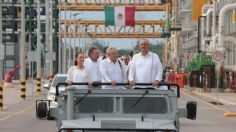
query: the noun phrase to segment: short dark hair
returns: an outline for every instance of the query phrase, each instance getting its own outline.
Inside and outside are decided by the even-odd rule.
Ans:
[[[106,46],[103,50],[103,51],[106,55],[106,50],[109,48],[107,47]]]
[[[99,49],[96,47],[91,47],[88,52],[88,56],[91,57],[91,53],[92,54],[94,50]]]
[[[133,56],[135,52],[134,50],[132,51],[131,51],[129,55],[131,56],[129,57],[133,57]]]

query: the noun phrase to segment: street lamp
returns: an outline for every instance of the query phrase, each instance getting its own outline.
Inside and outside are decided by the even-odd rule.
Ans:
[[[76,48],[75,49],[76,45],[75,47],[76,43],[76,27],[75,22],[76,18],[75,17],[81,14],[82,14],[82,12],[78,12],[80,13],[75,13],[70,15],[73,16],[74,24],[73,39],[74,39],[73,48],[73,58],[72,56],[73,60],[75,60]],[[80,19],[76,19],[79,21],[78,26],[79,28],[80,24],[80,20],[84,19],[82,18],[78,18]]]
[[[75,59],[76,49],[76,35],[77,31],[76,33],[77,28],[76,30],[77,27],[75,25],[74,34],[74,48],[73,53],[74,51],[73,60]],[[76,20],[78,20],[78,28],[80,28],[80,21],[84,18],[80,18]],[[79,39],[79,44],[80,42],[80,37]],[[75,16],[74,19],[75,21]],[[79,30],[80,32],[80,29]]]

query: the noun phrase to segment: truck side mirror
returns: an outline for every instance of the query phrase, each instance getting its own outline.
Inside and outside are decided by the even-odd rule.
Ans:
[[[44,84],[43,87],[44,88],[49,90],[50,85],[48,84]]]
[[[196,120],[197,110],[197,102],[192,101],[188,101],[187,106],[186,104],[187,112],[187,119],[194,120]]]

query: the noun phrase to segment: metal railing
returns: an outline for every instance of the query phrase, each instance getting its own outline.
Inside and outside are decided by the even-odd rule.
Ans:
[[[180,97],[180,88],[177,84],[163,83],[159,83],[158,86],[155,87],[162,86],[167,86],[168,88],[169,91],[170,89],[175,87],[177,90],[177,97]],[[58,83],[56,87],[56,96],[59,96],[59,87],[62,86],[68,86],[68,83]],[[105,83],[95,82],[91,85],[95,86],[108,85],[113,85],[110,83]],[[152,86],[152,83],[136,83],[135,86]],[[130,83],[116,83],[116,86],[125,86],[130,85]],[[70,85],[88,85],[88,83],[86,82],[83,82],[79,83],[73,83]],[[143,88],[144,90],[146,89],[144,88]]]

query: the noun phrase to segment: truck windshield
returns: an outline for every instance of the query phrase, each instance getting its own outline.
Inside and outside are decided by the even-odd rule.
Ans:
[[[123,112],[125,113],[136,114],[140,113],[153,114],[163,114],[168,113],[168,108],[167,101],[165,97],[144,97],[138,104],[133,107],[132,107],[135,102],[140,98],[138,97],[124,97],[123,100]]]
[[[62,76],[60,77],[56,77],[53,82],[52,87],[56,87],[58,83],[65,83],[67,78],[66,76]]]
[[[83,101],[79,102],[81,103],[75,105],[74,108],[75,106],[75,112],[84,113],[113,113],[113,97],[87,97],[83,99]],[[82,98],[77,98],[77,100],[79,100]]]

